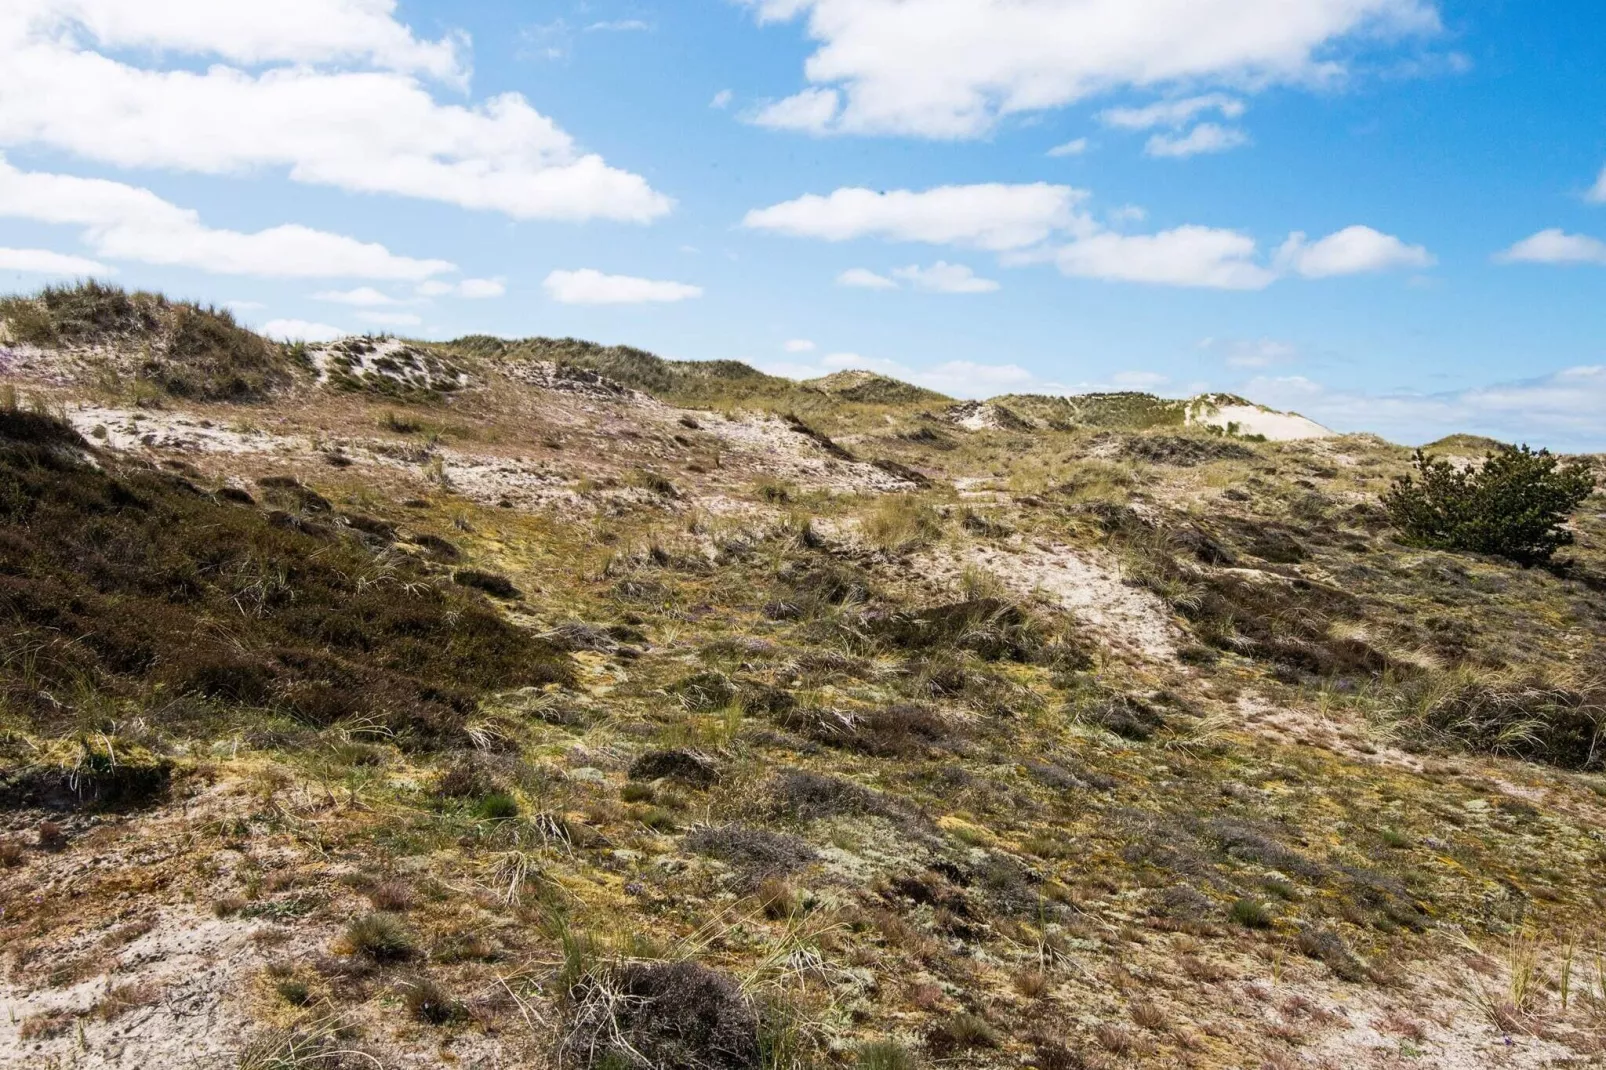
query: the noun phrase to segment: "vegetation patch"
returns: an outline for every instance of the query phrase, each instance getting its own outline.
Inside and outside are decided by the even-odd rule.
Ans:
[[[1416,451],[1412,474],[1401,476],[1383,500],[1392,522],[1411,543],[1433,548],[1503,556],[1521,564],[1539,564],[1550,560],[1556,551],[1575,542],[1574,533],[1563,526],[1571,514],[1595,489],[1595,478],[1585,461],[1562,462],[1545,450],[1535,452],[1525,445],[1488,454],[1481,465],[1463,468]]]

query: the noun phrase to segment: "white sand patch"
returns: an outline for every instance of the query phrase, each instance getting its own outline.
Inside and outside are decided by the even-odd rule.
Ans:
[[[244,1012],[239,992],[245,973],[264,964],[264,951],[250,939],[260,923],[212,918],[182,907],[163,909],[156,927],[121,950],[113,972],[66,988],[29,990],[10,984],[0,985],[0,1065],[4,1070],[58,1067],[86,1070],[173,1067],[218,1068],[235,1065],[230,1052],[238,1049],[252,1024]],[[148,986],[152,1002],[107,1021],[88,1013],[112,985]],[[19,1034],[28,1018],[58,1014],[77,1019],[58,1036],[24,1041]]]
[[[1112,650],[1123,650],[1142,659],[1176,664],[1181,633],[1164,603],[1154,593],[1122,583],[1117,562],[1108,554],[1063,546],[1039,544],[1001,548],[981,546],[966,550],[961,560],[929,558],[919,563],[933,578],[954,577],[967,565],[987,570],[1021,599],[1045,595],[1078,618]]]
[[[971,401],[953,406],[944,413],[945,418],[956,426],[969,431],[996,430],[1031,430],[1031,423],[1009,409],[991,402]]]
[[[1218,404],[1208,397],[1189,402],[1187,409],[1187,423],[1191,426],[1204,426],[1230,430],[1242,435],[1260,435],[1271,441],[1291,441],[1335,437],[1334,432],[1299,414],[1282,412],[1251,404]]]
[[[315,451],[311,440],[301,436],[279,436],[241,425],[226,427],[205,418],[168,410],[152,411],[85,406],[67,412],[67,419],[77,431],[93,444],[121,451],[155,450],[181,453],[262,454],[309,454]]]
[[[875,493],[912,490],[913,484],[867,463],[833,458],[817,443],[775,416],[746,414],[727,420],[707,413],[674,413],[675,417],[688,414],[697,419],[702,430],[717,437],[733,454],[723,463],[744,465],[772,478],[796,482],[812,489],[825,489],[839,493]]]
[[[386,381],[406,390],[448,392],[464,388],[471,382],[466,372],[435,354],[393,338],[378,339],[353,337],[313,348],[307,351],[322,385],[331,381],[375,385]]]

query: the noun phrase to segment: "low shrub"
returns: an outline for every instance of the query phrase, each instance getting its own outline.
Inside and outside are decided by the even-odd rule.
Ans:
[[[498,598],[511,600],[521,598],[521,591],[506,576],[472,569],[461,569],[453,572],[453,581],[460,586],[479,590]]]
[[[1564,527],[1572,512],[1594,491],[1595,479],[1585,461],[1562,462],[1545,450],[1535,452],[1525,445],[1488,454],[1482,465],[1462,469],[1418,450],[1413,461],[1414,474],[1400,477],[1383,499],[1393,525],[1413,544],[1439,549],[1490,554],[1528,565],[1548,562],[1558,548],[1573,544],[1574,535]]]
[[[759,1022],[755,1012],[732,979],[697,963],[685,961],[670,963],[629,962],[590,971],[568,990],[570,1023],[564,1047],[567,1054],[584,1066],[623,1066],[691,1070],[756,1070],[760,1063]]]
[[[684,845],[688,850],[724,861],[737,871],[742,884],[749,889],[756,888],[766,880],[786,876],[808,865],[817,858],[817,854],[808,843],[796,836],[738,824],[715,827],[705,827],[694,830],[685,837]]]
[[[700,789],[710,788],[720,780],[720,772],[713,760],[699,752],[681,749],[649,751],[641,755],[631,764],[628,775],[632,780],[647,781],[666,779]]]

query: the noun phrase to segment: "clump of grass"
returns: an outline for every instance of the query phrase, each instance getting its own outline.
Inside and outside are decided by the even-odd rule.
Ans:
[[[1269,929],[1274,921],[1272,913],[1264,903],[1258,900],[1247,898],[1241,898],[1233,902],[1229,910],[1230,917],[1238,924],[1251,929]]]
[[[366,892],[367,896],[374,910],[389,913],[401,913],[411,909],[414,903],[414,891],[408,884],[398,880],[386,880],[375,885]]]
[[[911,495],[892,494],[879,497],[860,521],[859,530],[864,539],[872,546],[887,552],[897,554],[907,553],[926,545],[935,539],[941,532],[941,521],[934,509],[924,501]]]
[[[400,986],[404,1003],[410,1017],[417,1021],[439,1026],[449,1024],[466,1016],[465,1008],[441,984],[427,977],[419,976],[402,982]]]
[[[973,1049],[998,1047],[1000,1042],[997,1032],[984,1018],[972,1013],[959,1013],[932,1025],[925,1034],[925,1046],[934,1055],[942,1057]]]
[[[520,808],[516,799],[508,793],[494,792],[479,799],[474,808],[475,816],[488,820],[508,820],[518,816]]]
[[[1498,672],[1466,665],[1447,670],[1416,673],[1383,693],[1383,716],[1407,735],[1428,742],[1547,763],[1568,769],[1595,772],[1606,767],[1606,680],[1582,671],[1557,671],[1545,677],[1534,673]]]
[[[878,1040],[862,1043],[857,1052],[856,1065],[862,1070],[917,1070],[919,1063],[915,1056],[902,1044],[894,1040]]]
[[[416,939],[399,917],[387,912],[375,912],[356,919],[348,925],[344,934],[344,943],[353,952],[381,965],[405,961],[417,956]]]

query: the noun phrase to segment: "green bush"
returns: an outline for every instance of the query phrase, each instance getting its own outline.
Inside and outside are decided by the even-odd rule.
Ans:
[[[1563,463],[1546,450],[1534,451],[1525,445],[1489,454],[1481,467],[1464,469],[1417,451],[1413,464],[1415,475],[1400,476],[1384,498],[1392,523],[1413,545],[1502,556],[1522,564],[1546,563],[1556,550],[1573,542],[1573,535],[1562,526],[1576,507],[1594,490],[1595,480],[1584,462]]]

